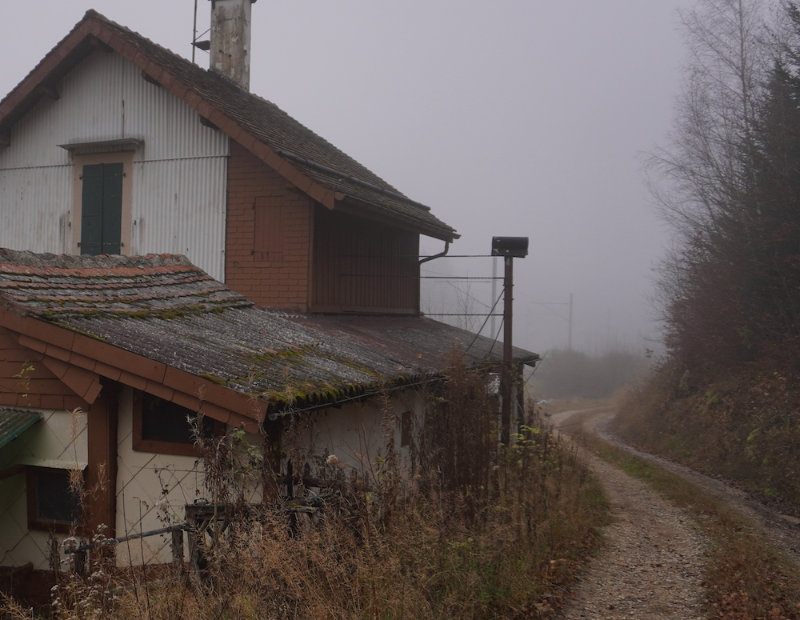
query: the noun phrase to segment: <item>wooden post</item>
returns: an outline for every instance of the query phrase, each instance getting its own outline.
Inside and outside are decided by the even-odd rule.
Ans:
[[[281,470],[281,452],[282,424],[281,420],[270,421],[266,418],[262,424],[263,441],[262,450],[263,459],[262,470],[262,504],[267,505],[277,502],[280,497],[279,477]]]
[[[86,575],[87,556],[87,552],[83,550],[76,550],[72,555],[72,569],[77,575],[82,577]]]
[[[86,534],[89,538],[96,533],[97,527],[103,524],[107,527],[104,533],[107,538],[115,537],[116,511],[117,441],[117,399],[118,391],[106,385],[97,400],[88,408],[87,421],[88,464],[86,477],[87,499],[85,519]]]
[[[176,573],[180,576],[183,572],[184,554],[183,533],[183,529],[176,529],[171,531],[171,545],[173,564],[175,565]]]
[[[513,320],[513,257],[525,258],[528,252],[528,237],[492,237],[492,256],[503,256],[505,261],[504,288],[504,325],[503,368],[501,376],[501,392],[502,396],[501,415],[501,444],[510,445],[511,439],[512,395],[514,380],[513,357],[513,336],[512,332]]]
[[[505,445],[509,445],[511,437],[511,422],[513,371],[512,335],[513,317],[512,305],[513,301],[513,259],[510,255],[504,258],[505,263],[504,284],[504,321],[503,354],[502,391],[501,422],[501,442]]]

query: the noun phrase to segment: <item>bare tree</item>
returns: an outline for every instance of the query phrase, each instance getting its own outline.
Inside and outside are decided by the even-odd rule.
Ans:
[[[767,78],[775,49],[775,39],[767,25],[769,3],[756,0],[701,0],[697,8],[682,15],[689,52],[684,93],[679,102],[679,114],[671,144],[653,155],[650,164],[665,182],[657,196],[663,215],[676,233],[675,247],[661,267],[661,292],[669,350],[697,363],[699,358],[715,361],[725,357],[748,356],[752,350],[750,334],[739,320],[744,314],[742,288],[748,286],[739,276],[750,259],[747,247],[752,246],[754,201],[754,162],[758,154],[757,128],[767,91]]]

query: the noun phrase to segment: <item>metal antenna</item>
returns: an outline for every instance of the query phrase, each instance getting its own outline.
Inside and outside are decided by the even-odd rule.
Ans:
[[[195,64],[195,59],[196,47],[195,43],[197,39],[197,0],[194,0],[194,10],[193,25],[192,48],[192,63]]]

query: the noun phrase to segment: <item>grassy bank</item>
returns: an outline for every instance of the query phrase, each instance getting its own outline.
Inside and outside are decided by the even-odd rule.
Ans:
[[[735,481],[751,492],[796,514],[800,514],[800,377],[785,371],[779,371],[769,365],[744,364],[725,371],[724,375],[696,377],[669,366],[661,369],[650,382],[629,394],[620,408],[615,431],[631,443],[688,464],[697,469]]]
[[[207,571],[200,587],[183,577],[150,578],[98,564],[89,578],[64,577],[56,594],[55,618],[362,618],[370,617],[393,618],[551,618],[556,615],[574,577],[599,543],[595,528],[604,521],[607,508],[599,488],[572,453],[546,433],[532,428],[518,445],[504,454],[495,472],[490,501],[480,502],[468,493],[444,494],[434,487],[396,502],[385,494],[386,489],[345,487],[312,518],[303,518],[290,527],[283,509],[266,510],[258,521],[237,520],[221,544],[209,554]],[[3,617],[31,617],[7,600]]]

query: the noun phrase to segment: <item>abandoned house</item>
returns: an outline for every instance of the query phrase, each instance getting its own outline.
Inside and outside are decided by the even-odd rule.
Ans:
[[[102,523],[116,536],[159,527],[203,494],[202,471],[186,418],[202,414],[202,432],[214,434],[241,427],[257,444],[265,434],[271,443],[265,450],[279,471],[288,465],[279,443],[289,420],[304,420],[299,439],[318,459],[334,453],[344,466],[357,467],[380,452],[386,414],[394,421],[397,447],[408,450],[414,419],[424,406],[423,384],[444,374],[448,352],[459,348],[473,365],[500,359],[500,347],[489,340],[420,316],[419,237],[423,234],[448,244],[458,237],[455,230],[266,100],[248,92],[250,0],[215,0],[212,4],[211,69],[207,71],[91,10],[0,103],[0,249],[0,321],[0,566],[45,569],[58,559],[57,543],[68,530],[76,509],[68,488],[69,471],[82,471],[87,488],[99,489],[84,508],[83,521],[89,530]],[[119,563],[163,561],[164,542],[158,539],[117,550]],[[515,364],[535,363],[537,355],[515,348]],[[253,488],[252,502],[286,489]]]

